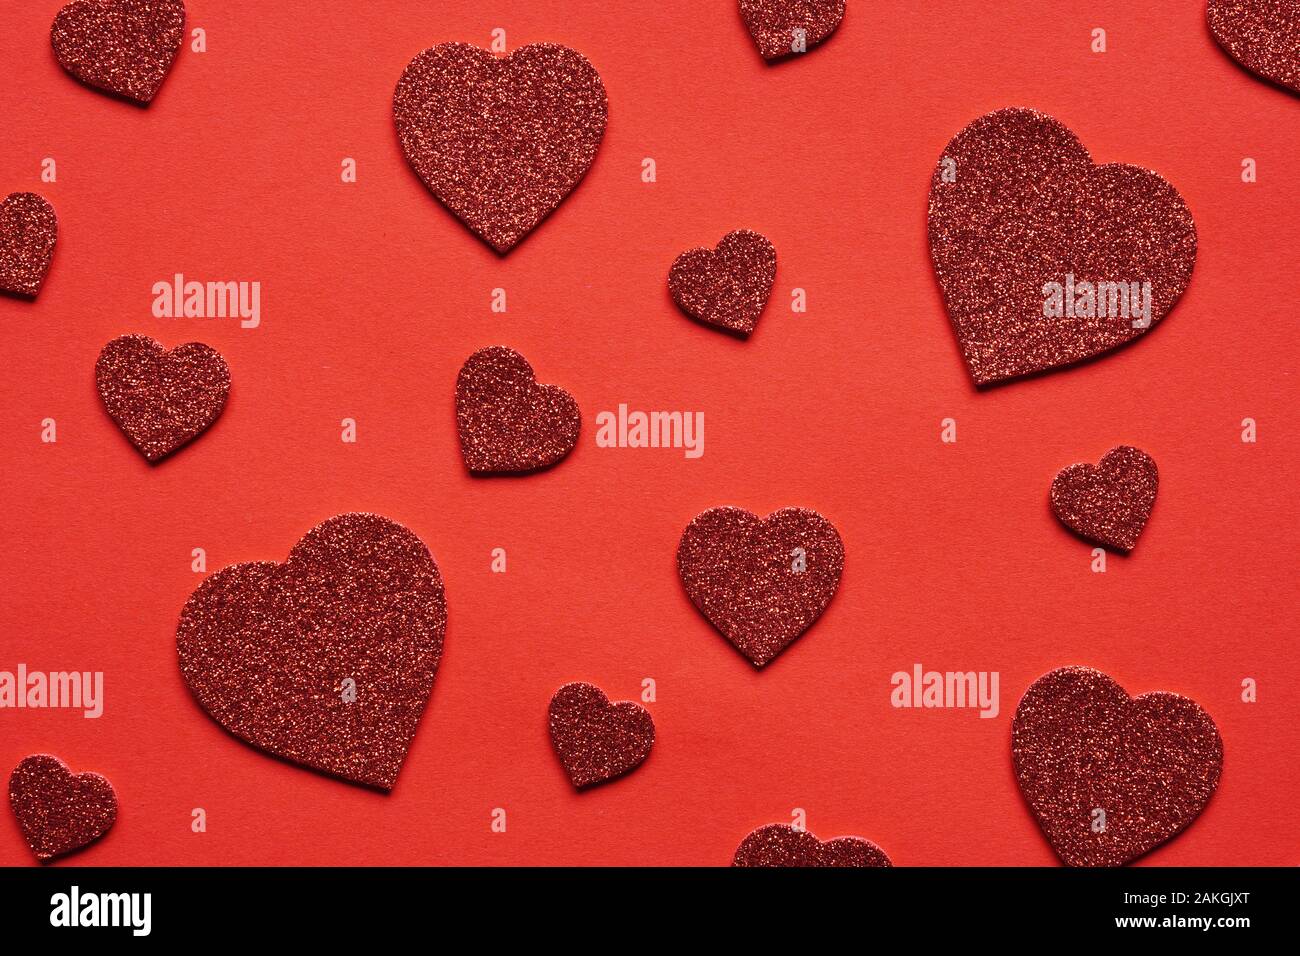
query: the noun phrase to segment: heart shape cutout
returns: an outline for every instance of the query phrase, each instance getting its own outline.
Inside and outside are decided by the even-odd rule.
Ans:
[[[1149,518],[1158,490],[1158,469],[1153,459],[1139,449],[1129,446],[1119,446],[1108,452],[1095,467],[1088,463],[1077,463],[1062,469],[1053,480],[1050,491],[1051,508],[1061,522],[1085,539],[1125,553],[1133,549]]]
[[[873,867],[889,867],[893,864],[883,850],[870,841],[855,836],[841,837],[823,842],[806,830],[799,830],[788,824],[771,824],[760,827],[749,834],[738,847],[733,858],[732,867],[765,867],[769,868],[822,867],[854,868]]]
[[[481,349],[469,357],[459,372],[456,387],[456,414],[462,455],[471,474],[517,474],[533,472],[553,465],[571,453],[580,432],[581,419],[577,403],[569,393],[558,386],[538,384],[532,367],[522,355],[502,345]]]
[[[137,450],[151,463],[156,463],[205,431],[223,412],[230,388],[230,372],[221,354],[203,343],[186,343],[169,351],[149,336],[134,334],[115,338],[104,347],[96,363],[96,385],[107,412]]]
[[[1033,110],[1014,108],[996,111],[971,123],[948,144],[932,179],[928,219],[932,259],[954,331],[972,378],[978,386],[1067,366],[1107,353],[1143,335],[1168,314],[1189,283],[1196,256],[1198,235],[1190,212],[1178,192],[1155,172],[1124,164],[1095,165],[1079,139],[1057,120]]]
[[[499,253],[508,252],[566,198],[591,166],[603,137],[607,119],[607,100],[604,86],[595,68],[577,51],[550,42],[524,46],[504,58],[465,43],[446,43],[429,48],[410,61],[396,87],[393,104],[394,119],[401,146],[409,164],[437,199]]]
[[[186,12],[183,0],[74,0],[60,9],[51,27],[51,43],[58,62],[70,74],[84,83],[143,105],[153,100],[170,69],[183,39]]]
[[[440,573],[426,546],[414,533],[392,520],[374,514],[352,513],[332,517],[305,534],[284,563],[256,562],[231,565],[204,580],[182,610],[177,632],[177,648],[182,675],[199,704],[216,722],[238,738],[277,757],[351,781],[386,790],[392,789],[430,694],[441,654],[446,624],[446,605]]]
[[[1069,866],[1117,866],[1133,860],[1179,833],[1199,815],[1219,783],[1223,760],[1222,742],[1214,721],[1197,703],[1183,696],[1159,691],[1132,698],[1109,676],[1091,668],[1075,666],[1057,669],[1034,681],[1018,705],[1012,728],[1012,753],[1018,785],[1054,851]]]
[[[785,508],[761,519],[747,510],[730,506],[709,509],[692,520],[683,533],[677,553],[678,572],[689,598],[711,623],[753,664],[762,668],[819,619],[838,587],[845,559],[842,540],[833,525],[820,514],[804,508]]]
[[[761,55],[769,62],[801,54],[822,43],[837,29],[845,13],[845,0],[739,0],[740,11],[748,29]]]
[[[58,234],[58,221],[53,207],[42,197],[34,193],[12,193],[0,205],[0,291],[28,298],[36,298],[49,268]]]
[[[36,754],[24,758],[12,771],[9,781],[10,804],[26,842],[39,860],[45,861],[83,847],[107,833],[116,820],[118,805],[114,789],[106,778],[96,773],[85,772],[74,774],[62,760],[50,754]]]
[[[1212,35],[1218,44],[1236,61],[1251,73],[1296,92],[1300,92],[1300,8],[1295,3],[1276,0],[1209,0],[1207,7],[1207,21]]]
[[[736,230],[723,237],[714,250],[702,247],[685,251],[674,261],[669,274],[669,290],[677,306],[689,316],[703,323],[746,337],[751,333],[769,298],[775,278],[776,252],[771,242],[760,234],[749,230]]]
[[[579,789],[626,774],[640,765],[650,753],[655,737],[654,721],[646,709],[631,701],[612,703],[600,688],[586,682],[574,682],[562,686],[553,696],[548,709],[549,731],[554,748],[573,785]]]

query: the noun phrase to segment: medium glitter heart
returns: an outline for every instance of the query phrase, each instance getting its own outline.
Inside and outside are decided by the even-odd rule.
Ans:
[[[976,120],[949,143],[933,176],[929,206],[929,239],[934,266],[956,336],[973,380],[978,386],[1070,365],[1110,351],[1146,333],[1170,311],[1189,283],[1196,257],[1197,233],[1191,214],[1176,190],[1156,173],[1126,164],[1095,165],[1079,139],[1057,120],[1031,109],[1003,109]]]
[[[58,234],[58,221],[53,207],[42,197],[33,193],[12,193],[0,205],[0,291],[28,298],[35,298],[39,292],[49,268]]]
[[[59,11],[51,27],[51,44],[61,67],[86,84],[142,104],[148,104],[156,95],[172,64],[183,39],[186,11],[182,0],[74,0]]]
[[[393,786],[431,692],[442,650],[447,617],[442,579],[428,549],[414,533],[389,518],[353,512],[330,518],[306,534],[283,563],[255,562],[229,566],[206,579],[186,602],[176,631],[180,670],[196,699],[215,721],[239,739],[281,758],[352,781],[387,790]]]
[[[1207,7],[1207,21],[1213,37],[1230,56],[1249,71],[1279,85],[1300,93],[1300,4],[1292,0],[1209,0]]]
[[[654,724],[650,713],[638,704],[628,701],[612,703],[601,689],[589,683],[573,682],[558,689],[550,702],[548,714],[549,730],[553,745],[573,785],[582,788],[626,774],[641,764],[649,754],[655,738]]]
[[[776,253],[774,246],[761,234],[748,230],[736,230],[723,237],[715,249],[698,248],[682,253],[674,262],[669,273],[669,290],[675,302],[685,313],[701,322],[746,337],[751,333],[769,298],[775,277]]]
[[[739,0],[740,12],[761,55],[771,61],[801,54],[826,40],[838,27],[845,13],[845,0]]]
[[[1107,453],[1096,466],[1088,463],[1073,464],[1061,470],[1052,482],[1050,496],[1051,509],[1061,522],[1085,539],[1125,553],[1133,549],[1150,515],[1158,490],[1158,471],[1154,460],[1141,450],[1128,446],[1119,446]]]
[[[843,868],[888,867],[892,865],[888,856],[874,843],[859,837],[840,837],[824,842],[805,830],[799,830],[788,824],[771,824],[760,827],[749,834],[736,849],[732,865],[738,867],[790,868],[807,867],[834,867]]]
[[[718,506],[699,515],[684,530],[677,553],[678,571],[689,597],[709,621],[753,664],[762,668],[817,621],[837,590],[843,567],[845,549],[833,524],[816,512],[800,508],[785,508],[763,519],[741,508]]]
[[[1109,676],[1091,668],[1074,666],[1054,670],[1031,684],[1017,708],[1012,727],[1012,753],[1018,785],[1051,845],[1064,863],[1073,866],[1118,866],[1137,858],[1186,828],[1204,808],[1219,783],[1223,761],[1222,741],[1213,719],[1193,700],[1163,691],[1132,698]]]
[[[607,122],[607,98],[600,75],[579,52],[550,42],[525,46],[503,58],[465,43],[446,43],[426,49],[408,64],[396,88],[392,110],[400,142],[409,164],[432,193],[473,231],[501,254],[510,250],[565,199],[592,165]]]
[[[26,842],[39,860],[44,861],[83,847],[102,836],[112,827],[116,819],[118,807],[116,795],[109,781],[97,773],[84,772],[75,774],[57,757],[47,754],[36,754],[24,758],[11,773],[9,781],[10,804]]]
[[[456,414],[462,454],[468,469],[475,474],[514,474],[531,472],[553,465],[569,454],[577,442],[581,423],[579,409],[571,394],[558,386],[537,384],[532,367],[522,355],[502,345],[479,350],[468,358],[458,376],[456,387]]]
[[[138,451],[154,464],[205,431],[223,413],[230,387],[230,374],[224,359],[213,348],[201,343],[188,343],[167,351],[162,345],[148,336],[132,334],[119,337],[108,343],[100,353],[95,370],[97,388],[108,413]]]

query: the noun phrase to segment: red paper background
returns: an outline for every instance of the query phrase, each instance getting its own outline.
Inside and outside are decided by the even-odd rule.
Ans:
[[[804,59],[769,68],[755,52],[733,3],[510,0],[190,3],[190,26],[207,29],[207,53],[184,52],[147,110],[86,90],[57,67],[47,37],[59,0],[6,4],[0,34],[0,193],[36,189],[56,205],[61,230],[52,270],[36,303],[0,298],[5,341],[0,391],[0,669],[104,670],[106,714],[0,710],[0,769],[40,750],[110,777],[122,804],[113,833],[69,862],[88,864],[724,864],[749,830],[804,808],[817,835],[867,835],[901,864],[1054,864],[1010,770],[1009,722],[1023,688],[1052,667],[1082,662],[1109,672],[1134,694],[1162,688],[1195,697],[1218,721],[1227,754],[1221,787],[1198,822],[1146,861],[1159,864],[1300,863],[1295,560],[1297,450],[1294,293],[1300,224],[1300,98],[1251,78],[1212,43],[1198,1],[853,0],[839,34]],[[1186,197],[1201,235],[1195,278],[1173,315],[1143,340],[1093,365],[977,393],[963,369],[928,259],[925,213],[930,174],[947,141],[971,119],[1008,104],[1038,107],[1070,125],[1098,159],[1156,168]],[[446,579],[450,623],[438,682],[395,790],[387,796],[281,763],[231,739],[191,701],[176,664],[174,624],[192,589],[191,548],[205,547],[210,567],[283,556],[317,522],[348,509],[377,511],[410,526],[430,547]],[[551,39],[587,54],[609,89],[610,125],[591,173],[557,213],[501,260],[437,204],[404,164],[390,119],[391,90],[409,58],[441,40],[489,44],[493,27],[505,27],[510,47]],[[815,508],[837,524],[848,550],[841,590],[820,622],[764,672],[756,672],[693,609],[674,574],[676,540],[695,513],[726,502],[766,513],[788,504]],[[470,480],[458,455],[451,395],[457,368],[476,347],[511,344],[576,397],[585,417],[579,449],[555,470],[521,480]],[[91,371],[102,344],[127,331],[212,344],[228,358],[235,385],[224,417],[192,446],[152,469],[127,444],[100,407]],[[1136,553],[1091,574],[1089,548],[1054,522],[1045,497],[1056,470],[1122,443],[1140,445],[1160,463],[1161,497]],[[547,742],[545,705],[561,682],[586,678],[618,698],[637,698],[643,677],[657,680],[655,751],[633,776],[579,795],[571,789]],[[743,343],[687,321],[669,301],[665,275],[675,255],[741,226],[768,234],[780,253],[775,292],[754,336]],[[1001,672],[1001,714],[891,708],[889,676],[914,665]],[[175,274],[263,283],[263,323],[151,317],[151,285]],[[706,454],[596,448],[594,416],[618,406],[706,412]],[[0,823],[0,863],[32,861],[8,813]],[[508,573],[489,573],[491,548],[508,549]],[[790,314],[791,288],[808,290],[808,314]],[[1109,53],[1089,52],[1091,28],[1108,30]],[[508,289],[508,314],[488,310],[493,287]],[[359,421],[359,442],[340,443],[341,418]],[[939,442],[942,418],[958,420],[958,444]],[[359,182],[340,183],[341,158],[357,159]],[[1240,442],[1243,417],[1259,421],[1258,444]],[[39,442],[44,417],[58,420],[58,444]],[[45,156],[58,160],[57,184],[38,181]],[[1240,182],[1245,156],[1258,160],[1259,183]],[[1259,681],[1258,703],[1240,702],[1244,677]],[[657,160],[658,182],[640,182],[642,157]],[[494,806],[507,809],[507,833],[489,831]],[[207,833],[190,832],[192,808],[206,809]]]

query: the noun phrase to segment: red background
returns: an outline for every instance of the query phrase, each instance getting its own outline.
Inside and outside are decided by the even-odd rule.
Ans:
[[[1216,718],[1226,745],[1225,776],[1202,818],[1146,862],[1164,864],[1300,863],[1297,667],[1294,639],[1296,494],[1295,253],[1300,236],[1300,99],[1248,76],[1212,43],[1199,2],[852,1],[839,33],[804,59],[769,68],[757,55],[732,2],[481,1],[190,3],[189,26],[207,30],[208,52],[183,51],[153,105],[144,110],[85,89],[57,67],[47,37],[59,0],[6,4],[0,34],[0,192],[38,190],[57,207],[61,237],[39,300],[2,299],[0,669],[104,670],[106,713],[0,710],[0,768],[41,750],[111,778],[122,802],[118,826],[73,863],[323,863],[724,864],[749,830],[804,808],[818,836],[866,835],[902,864],[1054,864],[1010,771],[1009,722],[1021,692],[1044,671],[1076,662],[1106,670],[1134,694],[1159,689],[1191,695]],[[925,213],[930,174],[947,141],[973,118],[1005,105],[1035,106],[1068,124],[1099,159],[1153,167],[1178,188],[1195,215],[1201,246],[1192,285],[1170,317],[1144,339],[1099,363],[978,393],[963,368],[928,260]],[[281,763],[231,739],[192,702],[177,668],[173,629],[192,589],[191,548],[206,548],[209,566],[283,557],[312,525],[344,510],[373,510],[409,525],[429,546],[445,576],[450,612],[444,661],[397,788],[387,796]],[[539,230],[501,260],[436,203],[402,160],[390,116],[391,91],[408,59],[438,41],[489,43],[492,28],[505,27],[510,48],[549,39],[583,51],[608,86],[610,125],[589,177]],[[758,673],[692,608],[674,573],[676,540],[693,515],[717,504],[814,507],[838,525],[848,551],[841,589],[820,623]],[[451,396],[457,368],[476,347],[508,343],[576,396],[585,417],[579,448],[553,471],[520,480],[470,480],[459,458]],[[235,384],[224,417],[192,446],[151,469],[107,419],[93,387],[93,362],[106,341],[127,331],[212,344],[228,358]],[[1161,497],[1135,554],[1092,574],[1090,549],[1054,521],[1045,498],[1056,470],[1122,443],[1140,445],[1160,463]],[[553,690],[577,678],[635,700],[645,676],[658,681],[656,748],[642,769],[610,785],[575,794],[549,747],[544,711]],[[766,233],[779,250],[776,290],[754,336],[742,343],[688,321],[670,303],[665,276],[675,255],[743,226]],[[891,709],[889,676],[914,665],[1001,672],[1001,714]],[[706,412],[706,454],[596,448],[594,416],[618,406]],[[178,272],[192,279],[261,281],[263,323],[151,317],[151,285]],[[32,862],[9,814],[0,823],[0,863]],[[808,314],[790,314],[791,288],[808,290]],[[508,573],[489,573],[491,548],[508,550]],[[492,288],[508,289],[508,314],[489,312]],[[1089,52],[1092,28],[1108,30],[1109,53]],[[340,443],[341,418],[358,420],[359,442]],[[958,420],[958,444],[939,442],[942,418]],[[340,183],[341,158],[357,159],[359,182]],[[1243,417],[1259,421],[1258,444],[1240,442]],[[44,417],[58,420],[58,444],[39,442]],[[57,184],[38,181],[45,156],[58,160]],[[1258,160],[1259,183],[1240,182],[1245,156]],[[492,808],[507,808],[508,832],[490,832]],[[1259,702],[1240,702],[1244,677],[1259,681]],[[640,182],[642,158],[657,160],[658,182]],[[190,832],[193,807],[207,810],[207,833]]]

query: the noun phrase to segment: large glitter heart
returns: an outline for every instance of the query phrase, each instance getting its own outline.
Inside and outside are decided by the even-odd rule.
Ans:
[[[1293,0],[1209,0],[1207,7],[1207,21],[1213,37],[1230,56],[1249,71],[1281,86],[1300,92],[1300,5]]]
[[[400,143],[408,162],[431,192],[476,234],[502,254],[511,249],[561,203],[587,172],[602,140],[607,118],[606,92],[597,71],[578,51],[545,42],[522,47],[503,59],[469,44],[447,43],[423,51],[407,65],[394,93],[393,112]]]
[[[58,235],[58,220],[53,208],[43,197],[33,193],[12,193],[0,205],[0,291],[34,299],[40,290],[49,267]]]
[[[1158,471],[1154,460],[1141,450],[1128,446],[1119,446],[1107,453],[1095,467],[1089,463],[1077,463],[1062,469],[1052,482],[1049,495],[1052,510],[1061,522],[1087,540],[1127,553],[1133,549],[1150,515],[1158,490]]]
[[[61,759],[50,754],[36,754],[24,758],[11,773],[9,780],[10,805],[26,841],[38,859],[44,861],[80,848],[103,836],[116,821],[118,806],[114,789],[106,778],[96,773],[85,772],[74,774]]]
[[[1012,753],[1018,785],[1052,847],[1065,864],[1073,866],[1117,866],[1133,860],[1180,832],[1197,817],[1217,787],[1223,764],[1223,747],[1215,722],[1197,703],[1181,695],[1159,692],[1132,698],[1109,676],[1091,668],[1074,666],[1054,670],[1033,683],[1020,701],[1012,725]]]
[[[888,867],[892,865],[888,856],[874,843],[859,837],[841,837],[823,842],[806,830],[799,830],[788,824],[770,824],[758,828],[746,836],[735,852],[732,865],[738,867],[794,868],[799,867],[836,867],[843,868]]]
[[[1192,216],[1177,191],[1157,174],[1132,165],[1096,165],[1075,135],[1053,118],[1029,109],[1002,109],[972,122],[948,144],[933,177],[929,205],[929,241],[934,265],[954,330],[973,380],[980,385],[1070,365],[1114,349],[1144,334],[1170,311],[1189,283],[1196,256],[1197,236]]]
[[[148,104],[157,93],[177,54],[183,37],[186,12],[183,0],[75,0],[60,9],[51,27],[51,44],[61,67],[86,84],[142,104]]]
[[[222,356],[204,343],[187,343],[169,351],[147,335],[124,335],[108,343],[100,353],[95,370],[97,388],[108,413],[137,450],[151,463],[159,461],[203,432],[219,417],[224,408],[230,388],[230,373]]]
[[[446,623],[446,606],[440,572],[422,541],[405,527],[379,515],[356,513],[332,517],[307,533],[282,564],[259,562],[232,565],[205,579],[184,607],[176,634],[181,672],[198,702],[221,726],[245,742],[284,759],[352,781],[387,790],[393,786],[429,696],[441,654]]]
[[[669,273],[669,290],[676,304],[688,315],[703,323],[717,327],[744,337],[751,333],[770,296],[776,269],[776,252],[771,242],[760,234],[749,230],[736,230],[723,237],[715,249],[697,248],[682,253],[674,262]]]
[[[612,703],[601,689],[589,683],[575,682],[564,685],[554,694],[548,709],[549,730],[553,745],[573,785],[582,788],[626,774],[641,764],[649,754],[655,738],[654,724],[649,712],[638,704],[628,701]]]
[[[839,535],[831,523],[815,511],[788,507],[761,519],[749,511],[734,507],[716,507],[696,516],[684,530],[677,553],[678,573],[693,604],[753,664],[762,668],[817,621],[838,588],[845,552]]]
[[[827,39],[839,25],[845,13],[845,0],[739,0],[740,10],[751,35],[762,56],[770,62],[805,52]]]

